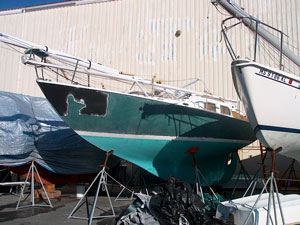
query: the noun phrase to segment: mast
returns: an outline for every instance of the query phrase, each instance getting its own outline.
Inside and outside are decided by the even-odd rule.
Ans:
[[[287,47],[283,45],[282,40],[281,41],[276,37],[272,34],[263,28],[259,23],[257,27],[256,28],[256,23],[248,17],[258,20],[251,16],[240,7],[231,0],[211,0],[211,3],[215,5],[219,4],[230,14],[243,22],[243,24],[253,31],[257,33],[274,47],[281,52],[288,58],[292,61],[299,67],[300,67],[300,58],[296,55]]]

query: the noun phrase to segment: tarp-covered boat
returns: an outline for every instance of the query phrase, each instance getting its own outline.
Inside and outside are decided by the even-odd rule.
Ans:
[[[79,174],[92,174],[97,173],[102,169],[98,166],[102,164],[105,158],[105,152],[87,142],[74,132],[57,114],[49,103],[45,98],[34,97],[6,92],[0,92],[0,166],[4,167],[8,167],[12,170],[22,173],[28,172],[24,167],[29,165],[31,161],[36,162],[40,167],[46,169],[40,172],[45,180],[55,183],[60,183],[77,182],[81,180]],[[109,159],[110,166],[116,165],[118,160],[115,156]],[[23,166],[23,170],[18,168]]]

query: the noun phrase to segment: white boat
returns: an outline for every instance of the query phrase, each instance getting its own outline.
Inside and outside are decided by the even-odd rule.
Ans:
[[[253,211],[252,208],[256,201],[258,195],[255,195],[222,202],[219,203],[216,214],[216,218],[223,221],[230,222],[237,225],[265,225],[267,219],[268,199],[269,193],[264,193],[261,197],[259,202]],[[279,197],[283,211],[283,213],[285,220],[285,224],[294,224],[300,221],[299,207],[300,203],[300,195],[292,194],[288,195],[284,195],[280,194]],[[282,224],[280,210],[276,197],[275,201],[277,220],[277,225]],[[270,214],[271,216],[271,224],[275,224],[274,208],[273,207]],[[246,223],[246,221],[248,216],[251,211],[251,214]]]
[[[234,60],[232,63],[232,73],[235,87],[243,103],[251,125],[257,137],[264,146],[274,150],[282,147],[284,155],[294,158],[300,162],[300,156],[299,152],[300,148],[300,120],[298,119],[300,114],[300,78],[294,75],[269,67],[257,63],[249,60]]]
[[[284,71],[282,60],[284,56],[300,68],[300,59],[289,49],[283,43],[283,32],[266,24],[251,16],[232,1],[222,0],[215,0],[212,4],[219,4],[229,12],[233,16],[224,20],[222,24],[222,30],[227,48],[233,60],[231,65],[233,81],[237,92],[244,106],[248,118],[252,128],[256,136],[264,147],[274,150],[283,150],[279,153],[295,159],[300,163],[300,122],[299,118],[300,110],[300,77]],[[226,33],[228,29],[242,23],[248,28],[254,32],[255,36],[254,56],[253,60],[239,58],[234,51]],[[256,62],[257,55],[258,37],[266,41],[272,46],[272,50],[277,51],[279,58],[279,64],[277,69]],[[234,25],[230,24],[227,28],[225,24],[230,19],[238,19],[239,21]],[[271,32],[279,34],[280,39],[274,36]]]

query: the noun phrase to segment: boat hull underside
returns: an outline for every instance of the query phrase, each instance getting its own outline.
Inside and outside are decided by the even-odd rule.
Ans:
[[[44,81],[37,81],[40,87],[47,98],[65,122],[90,143],[106,151],[113,149],[115,155],[133,163],[164,179],[171,175],[185,181],[193,183],[195,179],[193,157],[184,153],[191,147],[200,149],[196,154],[196,159],[203,173],[208,180],[210,184],[216,184],[228,180],[234,171],[236,163],[235,153],[229,166],[227,164],[231,154],[254,141],[255,137],[248,122],[215,113],[165,102],[152,100],[147,98],[82,87],[78,87]]]
[[[171,175],[175,176],[177,178],[191,183],[195,183],[195,170],[193,156],[185,152],[190,148],[199,147],[200,150],[195,154],[196,161],[199,162],[198,167],[205,176],[211,185],[212,184],[226,182],[232,175],[236,166],[236,157],[235,153],[232,153],[233,149],[239,149],[242,145],[234,143],[228,143],[205,141],[162,140],[156,139],[109,137],[86,135],[81,135],[84,139],[97,146],[101,146],[101,148],[107,151],[113,149],[117,149],[116,153],[119,157],[127,160],[145,169],[156,176],[166,179]],[[205,180],[201,179],[202,184],[206,186]]]
[[[300,121],[298,118],[300,114],[300,96],[299,83],[298,81],[288,77],[288,74],[272,69],[256,63],[250,63],[246,60],[238,60],[233,63],[232,71],[235,87],[245,107],[247,115],[253,130],[257,137],[264,146],[273,149],[282,148],[281,154],[294,158],[300,162],[300,156],[299,152],[300,144]]]

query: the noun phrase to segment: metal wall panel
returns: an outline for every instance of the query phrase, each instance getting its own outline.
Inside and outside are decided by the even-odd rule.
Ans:
[[[230,65],[231,60],[221,39],[220,26],[221,22],[226,16],[220,13],[211,5],[210,0],[120,0],[74,6],[46,9],[10,15],[0,15],[0,31],[30,41],[46,45],[50,48],[95,61],[119,70],[149,78],[155,75],[166,84],[180,86],[195,78],[202,79],[190,88],[200,91],[207,91],[219,96],[237,99],[231,78]],[[272,25],[281,29],[295,41],[287,43],[299,55],[300,19],[300,3],[296,0],[236,0],[236,3],[240,4],[251,14]],[[34,81],[35,77],[34,70],[23,66],[20,62],[20,57],[11,51],[7,50],[7,46],[0,44],[0,90],[33,95],[42,95]],[[244,28],[242,31],[232,31],[231,37],[241,56],[254,56],[249,52],[253,50],[254,41]],[[178,38],[175,34],[178,30],[182,33]]]

